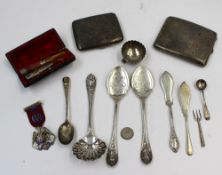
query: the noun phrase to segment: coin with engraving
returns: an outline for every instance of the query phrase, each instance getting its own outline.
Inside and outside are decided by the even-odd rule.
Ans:
[[[121,137],[126,140],[127,140],[131,139],[134,135],[134,130],[133,132],[132,128],[128,127],[126,127],[122,129],[121,132]]]

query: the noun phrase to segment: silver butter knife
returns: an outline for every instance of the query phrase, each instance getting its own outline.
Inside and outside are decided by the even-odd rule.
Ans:
[[[181,109],[185,119],[186,135],[186,151],[189,156],[193,154],[193,149],[190,135],[189,131],[188,120],[188,114],[190,106],[190,101],[191,95],[189,86],[185,83],[187,82],[183,82],[180,86],[179,91],[179,99],[181,107]]]
[[[172,75],[168,72],[166,71],[161,75],[160,80],[160,82],[164,95],[166,105],[169,107],[170,119],[170,135],[169,144],[170,148],[173,152],[177,152],[179,148],[179,141],[175,131],[173,115],[172,107],[173,103],[173,95],[172,95],[174,83]]]

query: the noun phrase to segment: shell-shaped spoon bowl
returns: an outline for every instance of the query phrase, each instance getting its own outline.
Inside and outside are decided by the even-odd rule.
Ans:
[[[73,147],[73,153],[78,159],[87,160],[94,160],[99,158],[105,153],[106,149],[106,143],[94,136],[87,136],[82,139],[79,140]]]

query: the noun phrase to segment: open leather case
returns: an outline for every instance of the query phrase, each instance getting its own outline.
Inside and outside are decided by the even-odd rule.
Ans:
[[[27,87],[53,72],[75,60],[75,56],[65,47],[65,45],[59,36],[55,29],[51,29],[46,32],[29,41],[14,49],[5,54],[6,56],[13,67],[23,85]]]

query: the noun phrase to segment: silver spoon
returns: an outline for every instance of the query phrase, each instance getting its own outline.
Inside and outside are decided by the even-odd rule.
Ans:
[[[205,119],[208,120],[210,119],[210,115],[206,102],[204,91],[206,89],[207,85],[206,81],[203,79],[199,79],[198,81],[197,79],[196,86],[200,91],[201,91],[203,99],[203,110]]]
[[[89,105],[89,115],[88,132],[85,137],[81,139],[76,143],[74,144],[73,149],[73,153],[78,159],[87,160],[94,160],[99,158],[104,154],[106,150],[106,146],[105,142],[95,136],[95,133],[93,125],[92,114],[93,103],[96,85],[96,78],[93,74],[89,74],[86,79],[86,86],[88,95]]]
[[[153,76],[152,75],[148,69],[143,66],[139,66],[134,72],[132,76],[131,83],[131,85],[135,93],[141,101],[142,111],[142,136],[141,151],[140,156],[143,163],[147,164],[151,162],[152,160],[152,152],[149,139],[148,136],[147,122],[146,111],[146,107],[145,103],[147,98],[150,94],[151,93],[154,86]]]
[[[127,93],[129,89],[129,78],[127,73],[124,68],[123,68],[119,66],[117,67],[115,67],[110,74],[107,80],[107,87],[108,93],[114,101],[115,105],[114,116],[113,123],[112,134],[110,142],[108,149],[106,160],[108,165],[113,166],[118,162],[118,155],[117,136],[117,130],[118,110],[118,106],[119,102]]]
[[[190,101],[191,95],[189,86],[185,83],[187,82],[183,82],[180,86],[179,91],[179,98],[181,109],[185,119],[186,135],[186,149],[187,155],[191,156],[193,153],[193,149],[190,135],[188,123],[188,114],[190,106]]]
[[[69,97],[70,83],[70,78],[68,77],[64,77],[63,79],[63,83],[65,94],[66,110],[66,119],[64,123],[59,127],[58,134],[59,141],[63,144],[67,145],[68,144],[72,141],[74,134],[74,129],[73,125],[69,122],[70,114],[71,116],[70,107]]]
[[[179,141],[175,131],[172,107],[173,103],[173,95],[172,95],[174,83],[172,75],[168,72],[166,71],[161,75],[160,82],[161,86],[164,93],[165,102],[168,107],[169,107],[170,117],[170,127],[171,129],[170,134],[170,138],[169,142],[170,148],[173,152],[177,152],[179,148]]]

